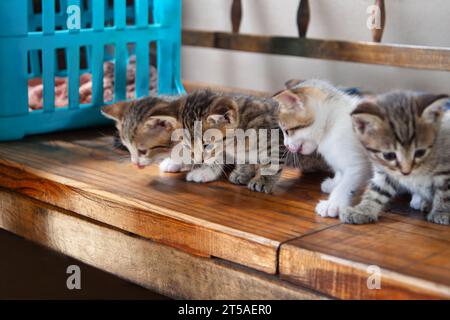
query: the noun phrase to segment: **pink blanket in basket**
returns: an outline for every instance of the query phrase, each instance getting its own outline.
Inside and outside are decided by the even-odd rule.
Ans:
[[[28,90],[29,108],[32,110],[38,110],[43,108],[43,86],[41,78],[35,78],[30,80],[29,79]],[[108,61],[103,64],[104,74],[103,84],[104,94],[104,102],[111,102],[114,98],[114,68],[115,66],[113,62]],[[68,105],[68,78],[56,77],[55,80],[55,107],[64,107]],[[92,74],[82,74],[80,77],[80,86],[79,88],[80,104],[90,104],[92,101]],[[127,74],[126,89],[127,99],[135,99],[135,93],[136,62],[134,57],[131,57],[127,66]],[[157,91],[157,75],[156,68],[151,65],[149,70],[150,76],[150,85],[149,87],[150,95],[156,95]]]

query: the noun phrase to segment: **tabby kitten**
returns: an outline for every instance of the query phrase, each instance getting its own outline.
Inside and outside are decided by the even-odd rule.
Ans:
[[[178,98],[174,96],[161,98],[151,97],[129,102],[123,102],[103,107],[101,111],[103,115],[115,121],[121,142],[126,147],[130,153],[132,163],[136,165],[141,169],[153,163],[169,158],[172,149],[177,142],[172,140],[172,133],[180,127],[179,123],[173,120],[173,114],[176,114],[176,110],[169,109],[170,102]],[[161,164],[161,166],[168,165],[165,171],[179,171],[181,166],[169,161],[165,160]]]
[[[174,102],[175,108],[180,110],[179,118],[192,140],[187,142],[192,146],[194,145],[195,124],[201,123],[202,137],[213,129],[221,133],[220,139],[200,142],[203,146],[203,155],[210,160],[194,165],[193,169],[187,174],[187,180],[192,182],[205,183],[219,179],[224,172],[225,163],[235,163],[237,156],[236,135],[239,130],[245,131],[249,129],[268,129],[267,148],[256,150],[260,162],[252,164],[245,163],[235,164],[234,170],[229,174],[229,181],[235,184],[247,185],[253,191],[270,193],[280,176],[282,166],[277,166],[280,160],[279,155],[280,150],[271,150],[271,129],[277,129],[276,109],[277,105],[274,100],[247,96],[221,93],[208,90],[199,90]],[[252,150],[246,139],[244,154],[248,155]]]
[[[280,93],[274,98],[280,103],[279,116],[279,123],[284,135],[284,142],[289,151],[295,154],[309,155],[317,152],[321,155],[335,174],[333,178],[326,179],[321,186],[322,191],[330,194],[328,200],[320,201],[316,208],[316,213],[323,217],[337,217],[342,210],[350,205],[354,193],[365,185],[371,174],[371,167],[364,150],[353,131],[350,114],[356,107],[359,99],[352,97],[337,89],[325,81],[315,80],[309,80],[300,83],[295,86]]]
[[[448,225],[450,221],[450,114],[445,112],[445,105],[449,97],[445,95],[433,95],[410,92],[393,92],[380,96],[375,101],[362,101],[352,113],[354,130],[367,151],[375,170],[374,175],[359,205],[348,208],[341,213],[340,218],[344,223],[363,224],[378,221],[378,216],[388,202],[401,191],[406,191],[412,194],[411,207],[429,213],[427,219],[431,222]]]

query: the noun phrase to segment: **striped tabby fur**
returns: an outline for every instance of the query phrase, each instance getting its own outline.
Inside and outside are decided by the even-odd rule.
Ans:
[[[211,146],[207,146],[212,150],[224,149],[220,145],[226,146],[235,143],[235,135],[227,136],[227,129],[246,131],[250,129],[258,130],[263,129],[268,129],[267,148],[257,148],[259,164],[236,164],[234,169],[229,176],[229,182],[246,185],[253,191],[270,193],[279,178],[285,161],[284,157],[285,153],[282,134],[278,126],[277,109],[279,104],[271,99],[235,94],[230,94],[215,92],[208,90],[199,90],[173,103],[174,109],[179,110],[179,120],[183,123],[183,128],[188,129],[192,137],[194,133],[194,121],[201,121],[203,133],[210,129],[219,129],[222,133],[225,140],[216,142]],[[224,171],[224,166],[216,163],[196,165],[187,176],[187,181],[206,182],[218,179]],[[323,161],[316,156],[311,156],[298,159],[298,164],[306,171],[313,171],[317,166],[323,167]],[[271,129],[277,130],[278,136],[278,150],[271,150]],[[246,143],[245,153],[252,153],[251,147]],[[233,154],[223,155],[235,160],[237,152]],[[275,167],[270,164],[280,163]],[[264,158],[267,154],[270,158]]]
[[[117,145],[126,147],[130,153],[132,163],[136,164],[140,169],[169,156],[171,150],[175,144],[171,139],[172,132],[177,128],[175,123],[168,121],[172,118],[160,117],[161,110],[166,110],[170,103],[179,97],[165,97],[149,97],[129,102],[128,101],[106,106],[102,108],[102,114],[107,117],[115,121],[121,144],[114,143]]]
[[[448,95],[428,95],[411,92],[393,92],[378,97],[376,101],[363,101],[355,110],[352,115],[354,128],[360,140],[366,149],[374,167],[374,175],[359,205],[348,208],[341,213],[340,218],[344,223],[363,224],[377,221],[379,213],[384,209],[385,205],[400,192],[406,191],[412,194],[411,207],[418,210],[429,212],[426,219],[435,223],[448,225],[450,220],[450,114],[445,112],[445,104],[448,99]]]

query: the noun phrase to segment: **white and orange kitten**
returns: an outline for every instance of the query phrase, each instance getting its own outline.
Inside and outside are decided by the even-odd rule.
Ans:
[[[351,205],[354,193],[365,185],[370,178],[372,172],[370,163],[363,147],[354,133],[352,126],[352,120],[350,115],[357,105],[360,99],[348,95],[324,81],[316,80],[308,80],[278,94],[275,98],[280,104],[279,113],[279,123],[284,135],[284,143],[290,152],[308,155],[316,151],[322,155],[335,174],[333,178],[326,179],[321,186],[322,191],[330,194],[328,200],[320,201],[316,208],[316,213],[323,217],[337,217],[342,210]]]

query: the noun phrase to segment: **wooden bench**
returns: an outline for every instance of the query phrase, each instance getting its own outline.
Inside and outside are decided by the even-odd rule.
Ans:
[[[241,186],[232,185],[225,180],[207,184],[193,184],[184,181],[184,174],[162,174],[156,166],[140,171],[130,164],[127,153],[113,149],[113,132],[110,127],[32,137],[20,142],[0,143],[0,227],[65,254],[166,295],[178,298],[308,299],[333,298],[369,299],[376,298],[450,298],[450,229],[446,226],[436,225],[426,222],[422,214],[411,212],[403,203],[395,213],[386,213],[378,224],[363,226],[342,225],[338,220],[321,218],[314,213],[316,202],[327,196],[320,193],[321,174],[312,174],[301,178],[296,170],[287,170],[273,195],[254,193]],[[369,266],[378,266],[381,272],[381,290],[368,289],[367,281],[371,273]],[[188,90],[196,86],[187,84]]]
[[[450,298],[450,227],[426,223],[423,214],[411,211],[403,201],[391,212],[385,213],[378,224],[363,226],[342,225],[338,220],[321,218],[314,214],[315,204],[326,196],[319,191],[322,175],[312,174],[301,178],[296,170],[287,170],[273,195],[259,194],[223,181],[200,185],[184,182],[184,174],[161,174],[156,166],[140,172],[130,164],[127,155],[112,148],[113,140],[111,129],[93,129],[28,138],[21,142],[0,143],[0,227],[65,254],[171,297],[198,299],[317,299],[338,298],[365,299]],[[238,34],[242,13],[241,0],[234,0],[232,7],[233,33],[186,30],[182,33],[184,45],[267,53],[435,70],[450,71],[450,49],[389,44],[380,44],[384,28],[373,30],[373,43],[312,39],[306,38],[309,21],[309,1],[301,0],[298,12],[299,38],[275,37]],[[381,275],[381,289],[369,289],[368,281],[378,270]],[[385,19],[384,0],[375,0],[381,11],[383,28]],[[187,83],[188,90],[200,86]]]

